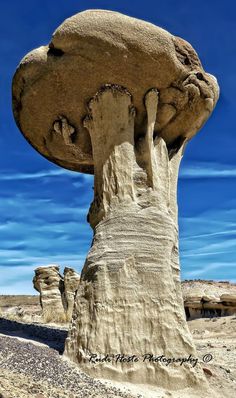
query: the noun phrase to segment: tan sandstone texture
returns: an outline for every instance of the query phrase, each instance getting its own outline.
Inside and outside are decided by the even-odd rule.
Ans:
[[[64,278],[59,272],[59,266],[55,265],[49,265],[47,266],[39,267],[35,269],[35,274],[33,281],[34,288],[40,293],[40,303],[42,308],[43,314],[42,314],[45,321],[64,322],[71,319],[74,302],[75,293],[77,291],[80,279],[80,275],[76,271],[69,267],[65,267],[64,272]]]
[[[40,302],[43,312],[43,318],[47,321],[51,320],[58,321],[65,321],[65,313],[64,308],[62,302],[61,295],[64,289],[63,284],[63,279],[59,272],[59,266],[55,265],[50,265],[46,266],[38,267],[35,271],[35,275],[33,279],[33,283],[34,287],[40,294]]]
[[[196,280],[191,281],[183,281],[181,284],[183,294],[184,304],[187,320],[204,317],[216,317],[234,315],[236,312],[236,284],[225,281],[217,282],[212,281]]]
[[[200,364],[193,367],[189,362],[170,364],[143,361],[143,356],[147,353],[173,358],[196,357],[196,350],[186,323],[180,281],[176,192],[179,166],[186,143],[201,127],[210,115],[218,99],[218,86],[215,77],[204,72],[197,55],[189,43],[151,24],[109,11],[93,10],[80,13],[66,20],[54,33],[50,44],[33,51],[24,58],[18,68],[13,80],[13,102],[14,114],[19,127],[29,142],[42,154],[55,163],[70,169],[94,174],[94,198],[89,211],[88,219],[94,231],[94,238],[83,269],[66,346],[66,355],[79,364],[83,370],[93,375],[138,383],[148,383],[175,390],[192,387],[203,397],[207,388],[207,383]],[[139,361],[122,362],[115,360],[115,354],[136,355]],[[94,363],[90,361],[91,354],[96,354],[99,361]],[[107,354],[109,359],[101,361]]]
[[[78,288],[80,280],[80,276],[74,269],[67,267],[65,267],[64,272],[64,305],[66,313],[67,319],[71,320],[74,303],[75,297],[76,292]]]

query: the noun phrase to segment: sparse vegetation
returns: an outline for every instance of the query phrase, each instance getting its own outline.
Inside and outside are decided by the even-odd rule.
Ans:
[[[65,324],[71,322],[66,313],[50,310],[42,312],[39,300],[39,296],[21,295],[0,295],[0,316],[12,320],[29,323],[35,322],[40,323],[47,323]]]
[[[68,322],[67,318],[66,313],[63,312],[59,312],[53,311],[50,309],[48,310],[44,310],[42,317],[44,323],[56,323],[63,324]]]

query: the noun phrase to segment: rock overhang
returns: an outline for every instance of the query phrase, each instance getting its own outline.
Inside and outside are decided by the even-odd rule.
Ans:
[[[216,78],[204,72],[196,53],[189,43],[152,24],[114,12],[102,10],[88,10],[66,20],[54,33],[50,44],[30,52],[21,62],[14,77],[13,86],[13,101],[14,115],[20,129],[28,141],[44,156],[55,163],[66,168],[87,173],[93,173],[93,162],[91,142],[88,130],[84,127],[83,120],[88,113],[88,102],[104,84],[114,84],[125,87],[132,95],[132,102],[136,110],[135,125],[135,139],[145,132],[146,124],[146,113],[144,99],[146,92],[155,87],[159,93],[157,117],[155,125],[155,134],[161,136],[170,148],[181,138],[189,139],[200,129],[211,113],[217,101],[219,93]]]

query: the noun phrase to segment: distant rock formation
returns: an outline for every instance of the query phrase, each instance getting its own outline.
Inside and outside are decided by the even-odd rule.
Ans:
[[[203,280],[196,280],[192,281],[182,281],[182,290],[183,294],[185,311],[187,320],[189,320],[204,317],[211,317],[232,315],[236,313],[236,284],[224,281],[220,282],[209,281]]]
[[[71,319],[74,303],[75,294],[77,290],[79,284],[80,278],[80,276],[73,268],[65,267],[64,272],[64,307],[66,310],[67,315],[67,319]]]
[[[62,276],[59,272],[59,265],[39,266],[35,271],[35,275],[33,279],[34,288],[40,293],[40,303],[43,310],[43,316],[46,321],[65,321],[71,319],[74,305],[75,296],[80,280],[80,275],[72,268],[66,266]],[[189,320],[198,318],[226,316],[236,314],[236,284],[225,281],[217,282],[210,280],[186,280],[181,282],[186,318]]]
[[[35,274],[33,281],[34,288],[40,293],[40,302],[43,312],[43,317],[46,322],[54,321],[55,322],[61,322],[70,321],[72,314],[74,298],[79,283],[80,277],[78,273],[71,268],[65,266],[64,273],[64,277],[60,274],[58,265],[50,265],[46,266],[41,266],[35,269]]]
[[[34,287],[40,294],[40,301],[43,311],[43,316],[46,321],[53,320],[63,320],[65,317],[65,313],[61,297],[64,287],[63,279],[59,272],[59,266],[55,265],[46,266],[38,267],[35,271],[35,276],[33,280]]]

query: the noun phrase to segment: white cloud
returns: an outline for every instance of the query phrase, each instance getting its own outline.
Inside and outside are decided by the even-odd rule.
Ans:
[[[224,165],[216,163],[199,162],[200,163],[193,163],[187,164],[189,163],[184,163],[180,170],[180,178],[184,179],[187,178],[232,178],[236,177],[236,168],[229,165]]]
[[[181,166],[180,173],[180,178],[225,178],[236,177],[236,168],[229,165],[220,164],[216,163],[200,162],[196,163],[192,162],[186,162]],[[7,171],[0,173],[0,181],[8,181],[37,179],[49,177],[50,178],[65,177],[81,179],[81,181],[77,181],[72,184],[77,188],[83,186],[83,183],[86,182],[93,183],[93,175],[75,172],[61,168],[57,169],[52,169],[44,170],[33,172],[16,173],[9,171]]]
[[[182,240],[190,240],[202,238],[215,237],[219,236],[223,236],[227,235],[236,234],[236,229],[231,229],[233,230],[228,229],[230,230],[215,232],[202,234],[187,236],[189,237],[183,237]]]
[[[7,187],[0,202],[1,223],[0,228],[1,253],[0,274],[0,291],[4,293],[11,292],[12,294],[32,292],[32,283],[33,271],[37,266],[52,263],[60,264],[62,269],[66,264],[80,271],[83,265],[91,241],[92,231],[86,221],[86,217],[93,194],[91,187],[93,183],[93,176],[72,172],[62,169],[49,169],[30,173],[0,173],[3,187]],[[231,198],[229,202],[220,203],[221,208],[211,206],[206,202],[197,213],[190,205],[188,211],[189,217],[180,217],[180,242],[182,273],[185,278],[202,277],[208,279],[229,278],[233,276],[233,263],[236,259],[236,201]],[[211,163],[184,163],[181,172],[181,178],[226,178],[236,176],[236,172],[229,167]],[[15,189],[17,180],[21,180],[20,189]],[[197,200],[193,197],[193,207]],[[13,181],[12,185],[6,182]]]
[[[0,173],[0,180],[3,181],[28,180],[49,177],[53,178],[58,177],[64,176],[72,178],[81,178],[82,180],[81,184],[86,181],[91,181],[93,180],[93,176],[91,175],[75,172],[61,168],[57,168],[59,169],[53,169],[43,170],[35,172],[29,173],[26,172],[22,173],[16,173],[8,171],[7,171]],[[76,183],[78,187],[79,182],[76,182]]]
[[[38,172],[30,173],[17,173],[5,172],[0,174],[0,180],[4,181],[21,180],[25,180],[41,178],[48,177],[55,177],[68,175],[70,177],[77,173],[73,173],[69,171],[63,169],[59,169],[57,170],[43,170]]]
[[[188,271],[185,271],[184,276],[184,278],[198,278],[204,276],[202,275],[208,276],[208,273],[215,270],[222,269],[225,267],[229,268],[233,267],[233,268],[235,267],[235,263],[223,262],[215,262],[217,263],[212,263],[203,267]]]

